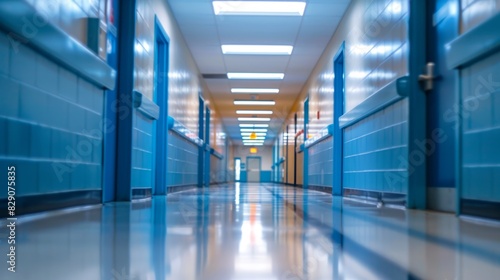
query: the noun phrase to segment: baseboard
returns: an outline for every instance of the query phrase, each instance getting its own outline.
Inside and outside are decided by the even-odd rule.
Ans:
[[[329,194],[332,194],[332,188],[330,187],[320,186],[310,185],[305,188],[304,187],[303,185],[296,185],[290,184],[290,186],[291,186],[302,189],[312,190],[321,192]]]
[[[186,185],[184,186],[173,186],[167,187],[167,194],[179,192],[189,190],[198,188],[198,186],[196,185]]]
[[[59,209],[78,206],[96,204],[100,204],[102,201],[102,190],[81,190],[79,191],[71,191],[36,195],[22,196],[16,196],[16,216],[19,215]],[[8,199],[2,198],[0,202],[3,206],[0,214],[0,218],[8,217],[7,207],[8,203]]]
[[[376,203],[381,203],[389,205],[402,206],[406,207],[407,199],[406,194],[398,193],[393,193],[373,191],[362,190],[343,188],[343,196],[349,198],[354,198],[354,199],[370,201]]]
[[[152,197],[152,188],[134,188],[136,189],[132,189],[132,199],[139,199],[148,198]]]
[[[461,205],[461,214],[480,217],[489,219],[500,220],[500,202],[496,202],[477,200],[465,199],[461,199],[460,203]]]
[[[453,213],[456,211],[456,189],[447,187],[429,187],[427,190],[427,203],[428,209],[437,211]]]

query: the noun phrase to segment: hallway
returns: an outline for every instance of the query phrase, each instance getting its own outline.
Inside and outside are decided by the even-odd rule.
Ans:
[[[6,278],[8,271],[1,270],[0,279],[70,279],[74,280],[103,279],[123,280],[170,279],[274,279],[278,280],[301,279],[492,279],[500,273],[500,237],[497,226],[461,220],[450,214],[377,207],[348,200],[343,200],[324,193],[299,189],[275,184],[237,184],[180,192],[167,196],[130,202],[117,202],[103,205],[24,216],[18,219],[18,251],[20,263],[17,273]]]
[[[312,279],[430,279],[497,279],[500,274],[500,37],[500,0],[69,0],[0,0],[0,183],[0,230],[1,280],[113,280],[270,279],[281,280]]]

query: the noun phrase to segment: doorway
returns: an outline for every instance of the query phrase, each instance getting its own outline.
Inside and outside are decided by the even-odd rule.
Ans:
[[[343,193],[342,188],[342,175],[343,153],[343,132],[339,125],[339,119],[344,113],[344,96],[345,92],[344,81],[345,76],[344,57],[344,53],[345,43],[343,43],[334,58],[334,117],[333,124],[334,122],[333,143],[333,185],[332,194],[335,195],[342,196]]]
[[[241,178],[241,159],[239,158],[235,158],[234,161],[234,169],[235,173],[234,174],[235,182],[240,182]]]
[[[260,182],[261,162],[261,158],[252,156],[253,157],[248,156],[250,157],[247,157],[247,164],[246,162],[247,168],[247,181],[250,182]]]
[[[169,39],[159,21],[155,18],[155,73],[154,84],[155,88],[154,95],[154,101],[160,108],[160,115],[157,122],[156,135],[156,147],[155,160],[156,164],[155,173],[155,184],[153,187],[153,194],[158,195],[165,195],[167,188],[166,184],[167,164],[168,130],[167,124],[168,112],[168,82],[169,60]]]

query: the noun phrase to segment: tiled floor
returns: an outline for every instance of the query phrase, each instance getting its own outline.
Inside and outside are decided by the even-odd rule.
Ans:
[[[188,191],[132,203],[117,203],[64,213],[23,217],[17,223],[17,273],[8,273],[6,261],[5,220],[1,221],[1,254],[3,258],[0,279],[28,279],[73,280],[112,279],[116,280],[149,279],[274,279],[279,280],[312,279],[500,279],[500,227],[463,221],[449,214],[381,208],[335,198],[327,194],[271,184],[236,184],[203,191]]]

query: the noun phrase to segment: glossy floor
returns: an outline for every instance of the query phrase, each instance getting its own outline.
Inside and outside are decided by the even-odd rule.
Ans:
[[[500,274],[500,227],[461,220],[449,214],[381,208],[332,197],[323,193],[270,184],[237,184],[213,188],[205,191],[188,191],[131,203],[118,203],[75,210],[23,217],[18,220],[16,231],[16,273],[7,272],[7,264],[3,261],[0,279],[69,279],[73,280],[108,279],[120,280],[145,279],[273,279],[280,280],[303,279],[497,279]],[[7,249],[5,239],[7,232],[3,219],[1,251],[5,261]]]

